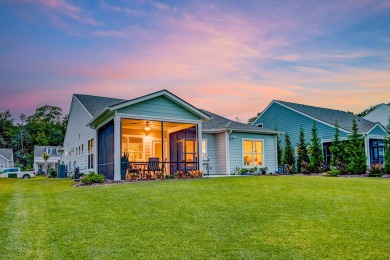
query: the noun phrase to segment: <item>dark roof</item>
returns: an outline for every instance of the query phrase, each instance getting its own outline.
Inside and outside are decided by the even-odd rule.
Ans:
[[[43,156],[43,154],[48,146],[34,146],[34,155],[35,157],[39,157]],[[58,147],[61,147],[59,146],[50,146],[52,149],[52,155],[50,156],[60,156],[60,155],[56,153]]]
[[[200,110],[212,117],[212,119],[204,122],[203,121],[202,128],[204,130],[228,130],[249,131],[255,131],[261,133],[261,132],[266,133],[273,133],[277,134],[279,132],[269,129],[242,123],[237,122],[202,109]]]
[[[99,115],[104,109],[110,106],[118,104],[123,102],[127,100],[113,98],[94,96],[90,95],[78,94],[74,94],[74,95],[82,104],[88,111],[93,117],[95,117]]]
[[[4,157],[9,160],[12,160],[13,150],[12,148],[0,148],[0,154]]]
[[[364,133],[368,132],[371,128],[375,126],[375,123],[356,116],[344,111],[318,107],[288,102],[277,100],[274,101],[277,102],[307,115],[329,124],[333,125],[337,122],[340,128],[344,129],[351,132],[352,130],[352,120],[355,119],[358,125],[359,131]]]

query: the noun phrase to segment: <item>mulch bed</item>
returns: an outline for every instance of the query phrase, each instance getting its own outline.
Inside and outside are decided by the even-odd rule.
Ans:
[[[88,185],[83,183],[79,180],[75,180],[76,184],[72,185],[75,187],[83,187],[100,186],[104,186],[121,184],[132,183],[140,182],[159,181],[164,181],[181,180],[200,179],[203,177],[198,177],[196,178],[185,178],[161,179],[145,179],[125,180],[105,180],[105,182],[101,183],[95,183]]]

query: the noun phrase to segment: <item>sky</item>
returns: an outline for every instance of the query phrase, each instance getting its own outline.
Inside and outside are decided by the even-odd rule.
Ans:
[[[47,104],[62,107],[64,114],[68,113],[73,93],[130,99],[156,91],[166,89],[195,106],[232,119],[239,118],[243,123],[261,111],[273,100],[281,100],[349,111],[356,113],[376,104],[390,101],[390,1],[351,0],[323,1],[268,1],[254,0],[188,1],[136,0],[132,1],[10,0],[0,0],[0,112],[9,109],[16,119],[21,113],[32,114],[37,107]]]

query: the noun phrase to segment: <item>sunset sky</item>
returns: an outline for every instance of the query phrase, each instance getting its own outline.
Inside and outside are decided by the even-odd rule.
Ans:
[[[61,107],[66,115],[69,111],[72,94],[76,93],[129,99],[163,89],[167,89],[195,106],[233,119],[238,116],[243,122],[260,112],[274,99],[352,111],[357,113],[373,105],[384,102],[390,102],[390,1],[353,0],[349,1],[262,1],[258,0],[222,1],[158,1],[138,0],[130,1],[0,0],[0,112],[9,109],[16,119],[20,113],[32,114],[36,107],[47,104]]]

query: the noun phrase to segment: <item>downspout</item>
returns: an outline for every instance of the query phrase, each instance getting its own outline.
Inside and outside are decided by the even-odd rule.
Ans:
[[[230,151],[229,146],[230,138],[229,138],[231,133],[232,133],[233,130],[228,131],[230,132],[226,131],[225,132],[225,141],[226,145],[225,143],[226,157],[226,172],[225,172],[228,176],[230,172]]]

